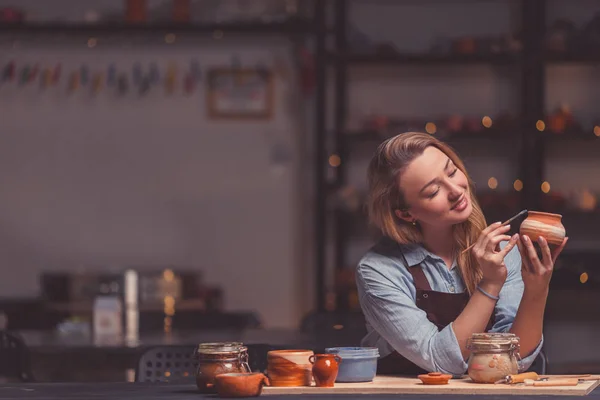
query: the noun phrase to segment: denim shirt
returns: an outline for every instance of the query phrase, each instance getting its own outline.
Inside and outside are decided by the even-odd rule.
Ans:
[[[367,334],[362,341],[362,346],[377,347],[382,358],[395,351],[427,371],[437,371],[457,376],[465,374],[467,368],[451,323],[439,332],[437,327],[427,319],[426,313],[416,306],[416,290],[412,276],[405,267],[400,254],[404,254],[409,267],[421,265],[433,291],[451,293],[460,293],[467,290],[455,262],[449,270],[441,258],[429,252],[421,245],[401,245],[388,239],[382,239],[366,253],[359,263],[356,273],[356,279],[360,303],[367,322]],[[516,245],[505,258],[507,277],[495,307],[495,322],[490,332],[508,332],[512,325],[522,297],[524,288],[521,273],[521,257]],[[533,353],[523,358],[519,363],[520,368],[528,369],[537,356],[543,344],[543,338]]]

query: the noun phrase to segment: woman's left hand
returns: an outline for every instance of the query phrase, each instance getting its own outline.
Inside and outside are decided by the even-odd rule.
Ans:
[[[525,292],[535,295],[546,295],[549,288],[549,284],[554,267],[555,261],[566,245],[568,238],[565,238],[558,247],[551,251],[545,238],[541,237],[537,240],[541,250],[542,256],[541,261],[530,238],[526,235],[522,235],[520,239],[517,243],[521,256],[522,262],[522,277],[525,287]]]

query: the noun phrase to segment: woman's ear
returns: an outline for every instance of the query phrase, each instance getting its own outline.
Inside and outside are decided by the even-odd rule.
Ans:
[[[406,210],[395,210],[395,214],[398,218],[403,220],[409,223],[413,223],[415,220],[415,218]]]

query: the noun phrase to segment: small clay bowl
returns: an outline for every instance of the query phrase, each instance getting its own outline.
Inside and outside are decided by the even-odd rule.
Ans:
[[[236,397],[256,397],[261,395],[264,384],[269,385],[269,379],[263,374],[258,372],[250,373],[228,373],[220,374],[215,377],[215,386],[219,397],[235,398]]]
[[[539,237],[542,236],[546,239],[549,245],[557,246],[561,245],[566,235],[566,231],[564,226],[562,223],[562,215],[535,211],[529,211],[526,219],[521,224],[519,229],[521,235],[527,235],[533,243],[537,242]]]
[[[418,375],[418,377],[422,382],[423,384],[428,385],[444,385],[448,384],[449,379],[451,379],[453,375],[444,374],[437,372],[432,372],[427,374]]]

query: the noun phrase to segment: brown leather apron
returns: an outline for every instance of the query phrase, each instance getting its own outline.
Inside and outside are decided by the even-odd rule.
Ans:
[[[414,280],[416,291],[416,306],[420,309],[426,312],[428,320],[435,324],[439,330],[441,330],[455,320],[460,314],[468,303],[470,297],[467,291],[460,293],[449,293],[433,291],[420,265],[410,267],[404,258],[404,264],[412,276]],[[379,359],[378,364],[377,373],[387,375],[399,374],[406,375],[417,375],[435,371],[426,371],[421,368],[395,351],[387,356]],[[493,313],[485,330],[488,331],[492,328],[494,321]]]

